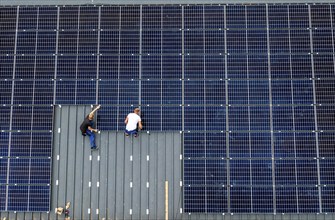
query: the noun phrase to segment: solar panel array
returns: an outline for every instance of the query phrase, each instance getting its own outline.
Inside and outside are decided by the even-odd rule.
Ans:
[[[124,117],[136,106],[141,106],[145,130],[166,131],[184,131],[184,182],[184,212],[231,213],[270,213],[335,212],[335,153],[334,149],[335,133],[335,87],[334,54],[335,4],[274,4],[236,5],[171,5],[16,7],[0,7],[1,111],[1,155],[0,210],[17,211],[49,211],[50,189],[50,160],[51,156],[53,105],[74,105],[99,104],[103,105],[98,117],[98,127],[103,130],[124,130]]]

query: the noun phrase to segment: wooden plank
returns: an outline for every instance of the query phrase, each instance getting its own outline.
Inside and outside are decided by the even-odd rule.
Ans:
[[[149,195],[149,219],[153,220],[158,219],[157,214],[157,186],[158,182],[157,178],[158,172],[157,166],[158,160],[157,156],[158,152],[158,134],[154,132],[151,136],[149,144]]]
[[[115,217],[112,219],[124,219],[124,170],[125,150],[125,142],[123,134],[118,133],[117,136],[117,143],[116,150],[117,148],[116,156],[117,154],[116,161],[116,192],[115,196],[116,200]]]
[[[74,170],[75,168],[74,178],[75,182],[74,195],[74,200],[71,204],[70,212],[70,216],[75,219],[80,219],[82,216],[82,206],[83,188],[83,184],[84,184],[82,180],[83,174],[83,166],[84,152],[83,154],[84,148],[84,140],[86,143],[86,137],[81,136],[79,130],[79,135],[77,136],[77,140],[75,148],[75,165]],[[77,126],[80,126],[85,117],[86,109],[85,111],[86,106],[78,106],[77,109],[76,122],[77,120]]]
[[[116,132],[112,132],[114,133],[109,133],[108,140],[108,149],[107,147],[108,152],[105,158],[106,161],[107,159],[107,173],[105,174],[107,178],[107,182],[105,183],[107,186],[107,196],[106,200],[107,206],[107,211],[106,218],[109,219],[115,219],[116,213],[116,202],[121,202],[112,198],[117,198],[116,195],[116,178],[117,170],[121,168],[117,167],[117,149],[118,137]]]

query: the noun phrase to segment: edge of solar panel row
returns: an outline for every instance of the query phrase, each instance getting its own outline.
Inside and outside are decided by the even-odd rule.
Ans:
[[[185,213],[334,213],[335,168],[335,155],[332,144],[335,139],[335,47],[334,43],[335,25],[335,4],[266,4],[244,5],[239,4],[201,5],[151,5],[40,6],[0,7],[0,75],[0,120],[0,211],[50,211],[54,105],[93,105],[98,103],[104,105],[97,116],[97,126],[104,131],[123,131],[125,115],[137,106],[141,106],[144,131],[182,131],[183,135],[183,204]]]

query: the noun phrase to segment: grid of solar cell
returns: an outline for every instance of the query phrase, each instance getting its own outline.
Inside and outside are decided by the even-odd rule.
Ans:
[[[100,103],[104,106],[98,114],[98,127],[104,130],[124,130],[124,117],[136,106],[141,106],[144,129],[161,131],[174,130],[184,131],[184,212],[334,212],[334,200],[331,196],[334,192],[335,180],[332,170],[335,156],[333,150],[335,120],[334,109],[335,84],[334,57],[334,5],[326,4],[277,4],[237,5],[168,5],[32,7],[1,7],[0,31],[1,104],[0,111],[1,125],[0,132],[1,175],[5,181],[0,183],[0,210],[17,211],[47,211],[50,197],[50,169],[53,105],[58,104],[84,105]],[[22,172],[32,173],[30,178],[24,175],[18,176]],[[24,181],[24,186],[14,186],[19,181]]]

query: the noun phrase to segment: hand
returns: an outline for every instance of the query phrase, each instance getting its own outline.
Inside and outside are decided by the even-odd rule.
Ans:
[[[98,105],[96,108],[97,110],[101,108],[101,105]]]
[[[98,133],[98,129],[95,129],[94,132],[97,133]]]

